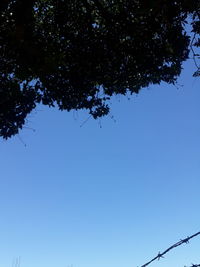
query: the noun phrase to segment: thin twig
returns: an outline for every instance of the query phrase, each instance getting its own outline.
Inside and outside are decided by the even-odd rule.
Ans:
[[[87,124],[87,122],[92,116],[93,115],[89,115],[86,120],[84,120],[80,126],[81,127],[83,127],[86,122]]]
[[[171,250],[185,243],[185,244],[189,243],[189,240],[197,236],[198,235],[200,235],[200,232],[198,232],[194,234],[184,239],[183,239],[171,246],[163,252],[161,254],[159,251],[158,255],[148,262],[141,266],[141,267],[145,267],[152,263],[154,261],[158,259],[159,260],[160,258],[164,258],[162,257]],[[194,266],[190,266],[193,267],[200,267],[200,265],[192,265]]]
[[[194,34],[194,35],[191,42],[190,46],[193,56],[193,60],[197,69],[199,70],[199,65],[197,63],[196,58],[196,54],[193,48],[194,43],[196,36],[196,34]]]

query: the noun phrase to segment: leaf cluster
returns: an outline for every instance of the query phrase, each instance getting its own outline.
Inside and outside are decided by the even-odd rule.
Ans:
[[[0,4],[0,136],[7,138],[17,133],[23,127],[27,115],[40,103],[50,106],[58,106],[59,110],[86,109],[95,118],[108,114],[109,110],[108,99],[116,94],[138,93],[141,88],[162,82],[174,83],[180,74],[182,62],[188,58],[190,38],[184,29],[184,25],[189,14],[194,14],[194,31],[198,34],[200,30],[197,12],[198,8],[195,0],[148,0],[49,0],[2,0]]]

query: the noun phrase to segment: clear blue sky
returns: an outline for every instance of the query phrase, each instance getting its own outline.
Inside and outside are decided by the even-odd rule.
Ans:
[[[173,86],[163,84],[145,89],[137,96],[132,96],[130,101],[125,97],[112,98],[112,113],[116,122],[108,116],[100,121],[88,120],[81,128],[80,126],[89,116],[84,112],[61,113],[55,110],[39,107],[37,112],[29,116],[28,127],[34,128],[36,132],[24,128],[20,135],[8,141],[0,141],[0,158],[1,166],[0,189],[0,267],[11,267],[13,258],[21,256],[21,267],[82,267],[135,267],[143,264],[161,251],[177,241],[200,230],[200,161],[200,80],[192,78],[193,64],[188,62],[179,81],[184,86],[177,89]],[[189,245],[181,246],[166,255],[164,259],[149,266],[174,267],[200,263],[200,238],[196,237]]]

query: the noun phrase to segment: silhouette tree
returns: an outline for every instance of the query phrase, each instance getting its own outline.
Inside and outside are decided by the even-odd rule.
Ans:
[[[194,0],[89,0],[0,0],[0,136],[6,139],[17,133],[23,127],[27,115],[40,103],[50,106],[57,106],[60,110],[85,109],[95,118],[108,114],[109,108],[107,101],[113,95],[117,94],[138,93],[140,89],[151,84],[158,84],[162,81],[174,84],[181,71],[181,65],[188,57],[190,46],[190,36],[184,29],[189,14],[193,25],[193,30],[196,35],[200,34],[199,7],[198,1]],[[200,43],[198,39],[194,44],[199,47]]]

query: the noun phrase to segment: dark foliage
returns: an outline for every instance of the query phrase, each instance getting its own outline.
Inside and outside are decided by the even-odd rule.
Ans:
[[[0,136],[7,138],[17,133],[24,124],[26,117],[35,107],[39,103],[50,106],[58,106],[59,110],[88,109],[90,114],[95,118],[108,114],[109,110],[107,100],[114,94],[138,93],[140,89],[151,84],[158,84],[162,81],[169,83],[174,83],[181,72],[181,63],[188,58],[190,38],[183,29],[188,15],[193,15],[194,32],[200,34],[200,24],[198,14],[198,1],[194,0],[148,0],[56,0],[0,0]],[[196,45],[200,44],[199,40]]]

